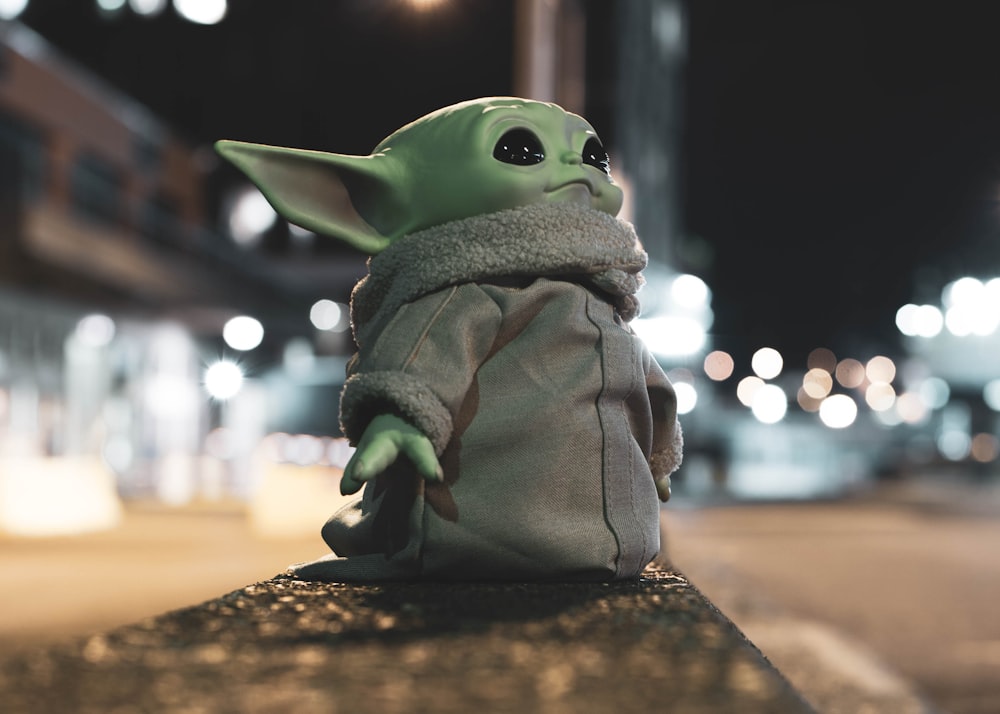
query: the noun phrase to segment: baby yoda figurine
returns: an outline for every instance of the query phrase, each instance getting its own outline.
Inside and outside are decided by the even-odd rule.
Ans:
[[[553,104],[496,96],[468,101],[434,111],[391,134],[366,157],[222,141],[216,149],[250,177],[284,218],[319,234],[340,239],[370,255],[369,274],[353,289],[351,315],[358,351],[350,363],[340,405],[341,428],[357,449],[341,480],[344,494],[365,488],[362,498],[334,514],[321,531],[333,554],[291,568],[299,578],[337,581],[371,581],[408,579],[607,580],[637,577],[659,550],[658,501],[670,497],[669,475],[681,462],[681,438],[673,386],[627,324],[638,313],[636,296],[647,259],[630,224],[616,218],[623,194],[610,176],[607,156],[591,124]]]

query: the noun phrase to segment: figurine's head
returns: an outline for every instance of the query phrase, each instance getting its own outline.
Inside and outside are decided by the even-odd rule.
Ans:
[[[608,157],[593,128],[584,119],[553,104],[515,98],[495,97],[468,101],[437,110],[397,130],[379,144],[369,156],[353,156],[227,141],[215,144],[220,154],[244,171],[285,219],[320,234],[336,237],[369,254],[376,254],[401,236],[453,220],[541,202],[575,202],[615,215],[622,204],[622,193],[609,174]]]

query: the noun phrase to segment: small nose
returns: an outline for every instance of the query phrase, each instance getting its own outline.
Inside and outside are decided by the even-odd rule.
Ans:
[[[564,152],[561,158],[563,163],[574,165],[578,165],[582,163],[582,155],[571,151],[566,151],[568,152]]]

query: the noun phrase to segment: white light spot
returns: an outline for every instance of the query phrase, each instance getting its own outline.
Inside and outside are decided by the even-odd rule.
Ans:
[[[75,330],[76,337],[84,344],[90,347],[97,348],[107,346],[113,340],[116,331],[115,324],[111,318],[102,314],[91,314],[81,319],[78,323]]]
[[[228,216],[228,224],[230,233],[237,244],[246,247],[250,247],[256,244],[267,230],[271,228],[277,219],[277,214],[262,193],[255,186],[246,186],[238,191],[232,196]]]
[[[983,397],[986,404],[995,411],[1000,412],[1000,379],[994,379],[986,384],[983,390]]]
[[[969,455],[971,447],[971,438],[967,433],[957,430],[948,430],[943,432],[938,436],[937,443],[937,448],[944,457],[952,461],[958,461],[964,459]]]
[[[747,407],[751,407],[755,396],[758,390],[766,384],[757,376],[749,376],[742,379],[737,386],[737,397],[742,404]]]
[[[911,425],[918,424],[926,420],[929,414],[929,411],[927,406],[918,394],[911,392],[905,392],[900,395],[896,401],[896,411],[904,422]]]
[[[896,398],[896,392],[890,384],[883,382],[876,382],[869,385],[865,392],[865,401],[875,412],[882,412],[891,409],[895,402]]]
[[[894,363],[890,358],[883,356],[875,356],[868,361],[865,367],[865,373],[869,380],[874,383],[891,383],[895,377],[896,373],[896,367]]]
[[[0,0],[0,20],[12,20],[19,16],[27,7],[28,0]]]
[[[776,349],[765,347],[756,351],[752,357],[751,362],[752,369],[757,376],[765,380],[772,379],[780,375],[783,368],[783,359],[780,353]]]
[[[225,17],[227,10],[227,0],[173,0],[173,5],[178,14],[188,21],[198,24],[208,25],[217,24]]]
[[[706,307],[710,301],[710,292],[705,282],[696,276],[688,274],[684,274],[674,278],[670,289],[672,298],[678,306],[686,308],[695,309]]]
[[[832,390],[833,384],[833,380],[831,374],[827,370],[819,368],[812,368],[804,375],[802,388],[806,395],[814,399],[820,400],[829,395]]]
[[[938,307],[931,305],[920,305],[914,313],[914,335],[926,338],[932,338],[938,335],[944,327],[944,318],[942,312]]]
[[[947,307],[979,304],[985,296],[985,286],[980,280],[970,277],[963,277],[947,285],[942,292],[942,303]]]
[[[682,316],[665,316],[653,318],[641,318],[634,320],[631,324],[635,332],[653,353],[663,357],[677,357],[695,355],[704,347],[707,336],[701,324],[693,318]]]
[[[344,312],[340,304],[328,299],[322,299],[314,303],[310,311],[310,321],[316,329],[327,331],[336,329],[341,323]]]
[[[760,421],[767,424],[773,424],[782,420],[787,412],[788,401],[786,393],[778,386],[771,384],[763,384],[754,394],[751,409],[755,417]]]
[[[906,304],[897,310],[895,321],[897,327],[902,334],[912,337],[920,334],[917,326],[919,306],[912,304]]]
[[[96,0],[99,10],[106,13],[114,13],[120,11],[126,4],[126,0]]]
[[[682,415],[687,414],[694,410],[697,403],[698,396],[697,391],[692,384],[685,382],[674,383],[674,388],[677,401],[677,413]]]
[[[157,15],[163,11],[167,4],[167,0],[128,0],[129,5],[133,11],[142,16],[151,17]]]
[[[948,402],[950,398],[950,388],[947,382],[941,378],[931,377],[923,381],[920,385],[917,391],[922,402],[930,409],[939,409],[945,406]]]
[[[224,401],[233,397],[241,391],[243,380],[243,373],[238,365],[229,361],[219,361],[208,368],[205,374],[204,384],[207,391],[213,398]]]
[[[243,351],[252,350],[261,344],[264,336],[264,329],[261,323],[253,317],[245,316],[238,316],[227,321],[223,329],[223,338],[227,345],[233,349]]]
[[[180,419],[191,415],[197,408],[198,392],[191,379],[179,375],[161,372],[148,380],[144,386],[143,393],[147,409],[156,416],[163,419]]]
[[[853,399],[846,395],[834,395],[825,399],[820,406],[819,415],[822,422],[828,427],[837,429],[849,427],[856,419],[858,411],[857,405]]]

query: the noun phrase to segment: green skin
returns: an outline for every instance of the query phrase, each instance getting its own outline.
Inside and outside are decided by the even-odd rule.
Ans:
[[[228,141],[217,142],[218,153],[244,171],[285,219],[319,234],[337,238],[368,254],[375,255],[405,235],[454,220],[542,202],[576,202],[616,216],[621,207],[623,193],[606,171],[584,162],[583,147],[596,133],[586,120],[553,104],[508,97],[495,97],[468,101],[438,110],[399,129],[381,142],[369,156],[353,156]],[[430,440],[408,422],[390,413],[371,420],[343,474],[341,493],[353,494],[403,454],[427,480],[442,481],[443,473]],[[508,164],[493,157],[494,145],[511,129],[528,129],[540,140],[545,159],[529,165]]]

